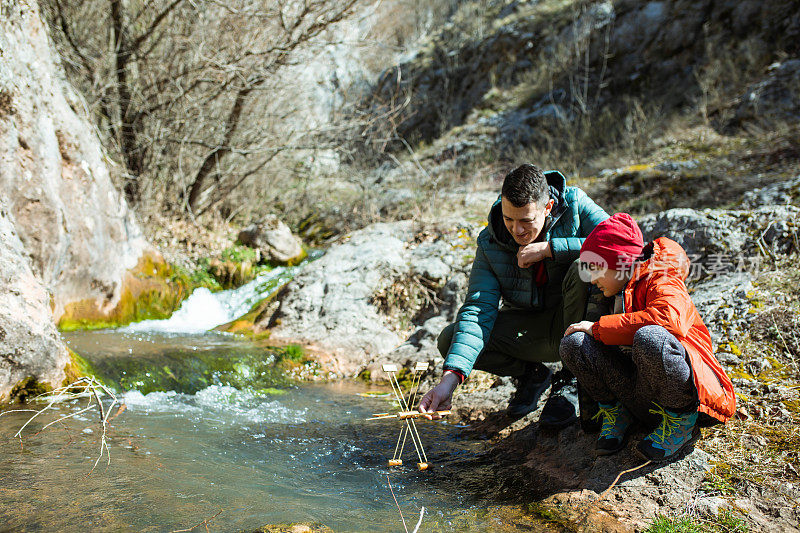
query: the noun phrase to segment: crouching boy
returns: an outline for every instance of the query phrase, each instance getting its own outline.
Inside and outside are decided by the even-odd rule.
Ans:
[[[694,443],[700,435],[698,426],[725,421],[734,414],[735,400],[732,383],[714,356],[710,335],[688,293],[684,283],[689,271],[689,260],[681,246],[666,237],[659,238],[645,246],[640,228],[628,214],[618,213],[598,225],[582,244],[580,255],[582,274],[608,297],[615,297],[614,314],[604,316],[595,322],[584,321],[569,326],[560,345],[560,355],[564,364],[572,371],[586,392],[600,404],[596,417],[602,419],[602,428],[596,446],[597,453],[603,455],[615,453],[623,447],[629,427],[636,419],[655,429],[638,444],[638,451],[648,459],[658,462],[671,458]]]

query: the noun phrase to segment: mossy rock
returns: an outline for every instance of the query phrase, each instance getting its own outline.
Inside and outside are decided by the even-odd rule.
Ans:
[[[161,319],[168,318],[198,285],[183,272],[176,269],[154,254],[144,254],[136,267],[125,274],[119,301],[110,310],[104,301],[96,299],[85,299],[67,304],[58,322],[59,330],[68,331],[82,329],[101,329],[123,326],[133,322],[149,319]]]
[[[74,351],[68,348],[69,359],[65,368],[65,378],[62,384],[62,387],[68,385],[83,377],[94,377],[99,380],[100,379],[95,368],[91,363]]]
[[[48,392],[53,389],[48,384],[39,382],[35,377],[29,376],[18,383],[12,388],[9,397],[9,403],[19,402],[21,403],[27,401],[27,399],[35,397]]]
[[[255,340],[264,340],[269,338],[270,331],[265,329],[261,329],[256,325],[264,323],[268,315],[271,306],[275,301],[282,288],[286,283],[284,282],[282,286],[269,287],[270,295],[260,300],[254,304],[248,312],[230,322],[218,326],[213,329],[217,331],[231,333],[242,335],[249,337]]]
[[[209,262],[207,270],[224,290],[237,288],[253,280],[257,274],[257,270],[249,260],[238,262],[230,260],[222,261],[214,259]]]

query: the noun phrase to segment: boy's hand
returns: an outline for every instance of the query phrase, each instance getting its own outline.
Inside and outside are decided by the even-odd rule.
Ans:
[[[520,268],[528,268],[533,264],[543,260],[544,258],[552,257],[552,253],[549,242],[535,242],[519,247],[517,254],[518,264]]]
[[[453,392],[460,381],[459,377],[450,372],[446,372],[441,379],[440,383],[426,393],[419,402],[418,410],[422,413],[431,413],[423,416],[430,420],[437,420],[442,417],[434,412],[440,410],[449,410],[451,407],[451,399]]]
[[[578,332],[582,332],[592,336],[592,327],[595,323],[588,321],[582,321],[577,323],[571,324],[566,330],[564,335],[565,337],[573,333]]]

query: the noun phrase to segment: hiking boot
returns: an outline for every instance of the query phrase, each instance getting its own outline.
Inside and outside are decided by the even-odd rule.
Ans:
[[[509,402],[507,412],[509,416],[516,417],[521,417],[533,411],[537,408],[539,398],[547,387],[549,383],[552,373],[550,369],[541,363],[527,363],[525,372],[522,377],[516,378],[517,384],[517,389]]]
[[[596,451],[598,455],[609,455],[617,452],[624,447],[627,432],[633,421],[633,417],[628,409],[619,402],[613,404],[598,404],[598,412],[593,418],[599,421],[602,417],[602,428],[596,444]]]
[[[562,368],[553,376],[550,394],[546,402],[539,419],[539,427],[554,429],[561,429],[571,424],[577,417],[578,398],[577,381],[572,373],[567,368]]]
[[[679,452],[691,446],[700,437],[700,432],[696,425],[698,414],[696,410],[688,412],[678,412],[667,410],[654,402],[656,409],[650,409],[649,413],[662,416],[662,422],[648,435],[640,443],[637,448],[644,457],[654,462],[661,462],[674,456]]]

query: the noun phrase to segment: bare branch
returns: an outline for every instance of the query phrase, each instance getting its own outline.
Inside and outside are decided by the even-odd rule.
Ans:
[[[130,46],[131,51],[136,51],[143,42],[148,39],[164,20],[177,6],[181,4],[185,0],[175,0],[170,4],[156,16],[148,29],[143,33],[133,40]]]

